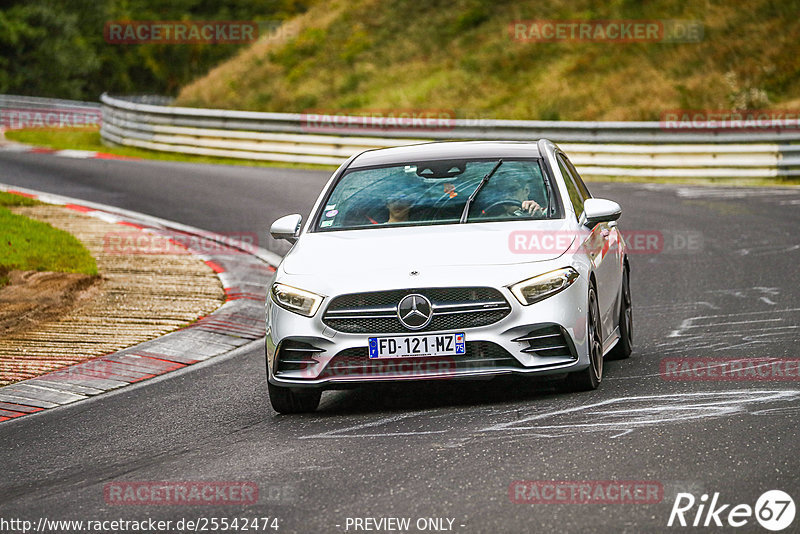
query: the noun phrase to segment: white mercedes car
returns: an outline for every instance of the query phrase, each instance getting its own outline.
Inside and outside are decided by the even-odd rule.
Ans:
[[[366,151],[350,158],[331,176],[304,225],[300,214],[284,216],[272,224],[271,236],[294,243],[272,278],[266,304],[266,357],[271,405],[281,414],[316,410],[323,390],[348,388],[359,384],[392,381],[484,378],[502,375],[562,375],[567,390],[595,390],[603,378],[604,357],[626,358],[632,350],[632,314],[626,246],[616,224],[622,210],[616,202],[593,198],[566,155],[548,139],[535,142],[441,142]]]

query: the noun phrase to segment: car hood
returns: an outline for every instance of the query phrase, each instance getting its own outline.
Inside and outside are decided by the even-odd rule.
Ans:
[[[319,273],[328,275],[340,272],[351,274],[368,269],[372,273],[379,270],[413,270],[422,267],[449,267],[506,265],[547,261],[560,257],[569,249],[574,238],[565,220],[459,224],[419,227],[383,228],[328,232],[304,233],[286,257],[282,267],[287,274],[307,275]],[[562,237],[545,247],[520,250],[518,238],[521,233],[530,241],[531,236],[557,235]]]

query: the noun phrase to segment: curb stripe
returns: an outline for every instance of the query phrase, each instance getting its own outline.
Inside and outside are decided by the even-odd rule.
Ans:
[[[218,274],[222,273],[227,271],[225,269],[215,262],[211,260],[206,260],[204,263],[210,267],[214,272]]]
[[[101,152],[76,150],[72,149],[56,149],[47,147],[27,145],[23,143],[7,142],[5,150],[21,153],[25,153],[46,154],[74,159],[78,158],[82,159],[116,160],[125,161],[139,161],[143,158],[132,156],[127,156]]]
[[[172,358],[177,358],[177,356],[173,356],[160,354],[158,357],[149,355],[145,355],[148,353],[140,352],[136,354],[143,355],[143,357],[175,365],[174,369],[178,369],[198,362],[200,360],[188,360],[182,361],[175,359],[169,359]]]
[[[113,154],[96,152],[93,157],[87,158],[90,159],[117,160],[124,161],[137,161],[141,159],[141,158],[130,156],[117,155]]]
[[[28,406],[10,403],[4,402],[0,402],[0,408],[7,410],[26,413],[32,413],[43,410],[39,408]]]
[[[92,209],[87,207],[74,204],[65,204],[64,207],[73,210],[78,211],[83,213],[87,213],[91,211],[96,211]]]
[[[126,221],[118,221],[117,224],[122,225],[123,225],[135,228],[140,229],[140,230],[145,228],[144,226],[134,223]]]
[[[26,193],[19,191],[9,189],[9,190],[6,191],[7,193],[21,196],[26,197],[32,199],[36,199],[37,197],[38,196],[28,193]]]

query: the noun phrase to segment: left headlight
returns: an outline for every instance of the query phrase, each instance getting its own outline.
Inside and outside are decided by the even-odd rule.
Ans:
[[[275,303],[284,309],[309,317],[314,315],[323,301],[324,297],[311,292],[296,288],[280,283],[274,283],[271,288],[271,294]]]
[[[571,285],[580,276],[572,267],[566,267],[524,280],[509,287],[510,290],[522,305],[529,305],[541,301],[562,291]]]

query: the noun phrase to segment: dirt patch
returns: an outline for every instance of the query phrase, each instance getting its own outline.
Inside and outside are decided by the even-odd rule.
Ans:
[[[98,276],[91,276],[82,274],[54,272],[24,271],[15,270],[4,274],[9,280],[8,284],[0,289],[0,337],[24,331],[36,327],[39,323],[56,319],[69,312],[82,303],[90,300],[98,295],[102,279]]]

